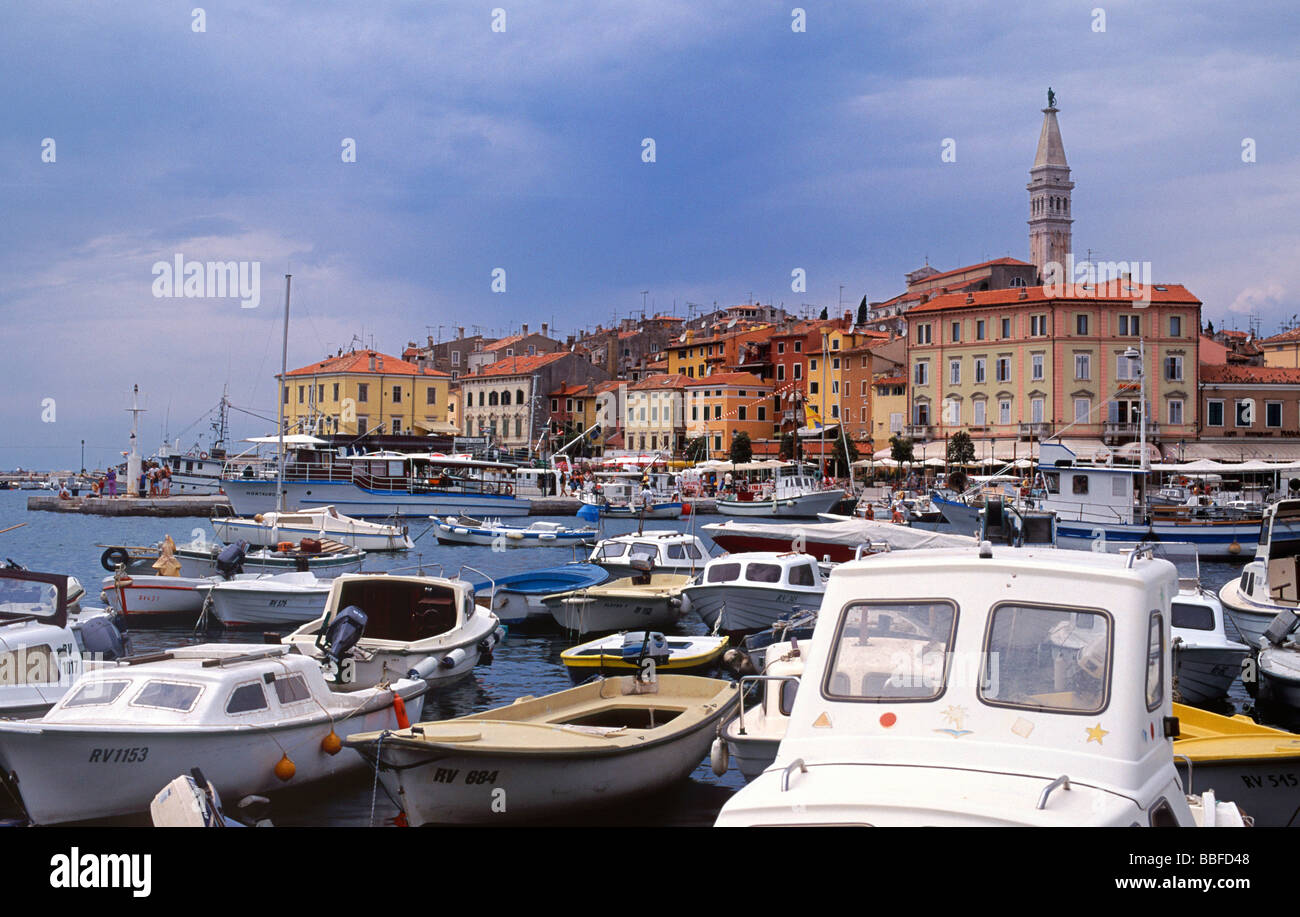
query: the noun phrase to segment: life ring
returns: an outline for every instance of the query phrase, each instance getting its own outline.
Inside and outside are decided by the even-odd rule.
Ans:
[[[513,496],[514,492],[513,484],[508,483],[504,483],[502,486],[503,493],[509,496]]]
[[[209,454],[206,452],[201,452],[199,456],[201,460],[205,460],[209,458]]]
[[[130,555],[125,547],[118,546],[106,549],[101,556],[101,565],[107,572],[114,572],[119,565],[125,565],[129,563],[131,559]]]

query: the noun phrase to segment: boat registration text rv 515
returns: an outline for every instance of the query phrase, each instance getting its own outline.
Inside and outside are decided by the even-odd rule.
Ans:
[[[136,898],[148,897],[151,892],[151,854],[105,854],[81,853],[78,847],[72,847],[68,854],[56,854],[51,859],[50,885],[54,888],[129,888]]]

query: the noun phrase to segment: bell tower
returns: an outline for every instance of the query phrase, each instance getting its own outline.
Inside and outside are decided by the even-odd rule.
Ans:
[[[1042,110],[1044,117],[1035,159],[1027,187],[1030,199],[1029,237],[1030,243],[1030,259],[1037,269],[1039,282],[1043,280],[1048,262],[1065,264],[1067,255],[1072,251],[1071,225],[1072,221],[1070,201],[1073,187],[1057,120],[1058,109],[1054,92],[1048,88],[1048,106]]]

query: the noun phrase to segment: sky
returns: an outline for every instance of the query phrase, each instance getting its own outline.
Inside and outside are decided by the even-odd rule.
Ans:
[[[1028,259],[1028,175],[1051,85],[1073,180],[1074,251],[1108,261],[1150,261],[1153,281],[1186,284],[1215,325],[1274,333],[1300,309],[1299,22],[1290,3],[1072,2],[777,3],[760,0],[401,2],[44,2],[0,4],[0,331],[6,370],[0,412],[0,468],[70,468],[103,466],[127,447],[131,386],[142,391],[141,447],[152,451],[166,434],[193,445],[226,387],[236,437],[272,432],[279,364],[286,273],[293,273],[288,364],[299,367],[356,342],[398,355],[408,342],[453,337],[457,326],[499,335],[548,322],[561,337],[623,317],[761,300],[799,310],[883,300],[903,290],[903,275],[927,262],[943,270],[1005,255]],[[260,298],[252,309],[232,295],[167,296],[154,266],[182,262],[241,262],[260,271]],[[791,289],[796,268],[806,275],[806,290]]]

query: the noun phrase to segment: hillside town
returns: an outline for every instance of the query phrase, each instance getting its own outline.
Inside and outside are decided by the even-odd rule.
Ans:
[[[389,350],[343,350],[288,373],[282,391],[287,432],[357,436],[430,435],[455,439],[461,449],[494,451],[528,459],[656,454],[670,458],[781,457],[813,460],[944,459],[955,433],[970,437],[977,462],[993,464],[1036,455],[1036,443],[1056,438],[1083,459],[1134,458],[1145,433],[1149,459],[1171,461],[1300,460],[1300,327],[1269,336],[1213,327],[1195,290],[1142,262],[1092,263],[1075,259],[1072,237],[1072,181],[1054,99],[1048,101],[1028,181],[1029,261],[1007,256],[942,270],[927,263],[904,274],[902,292],[883,300],[811,310],[756,302],[691,310],[691,317],[649,313],[563,335],[545,323],[496,339],[458,327],[448,340],[430,336]]]

